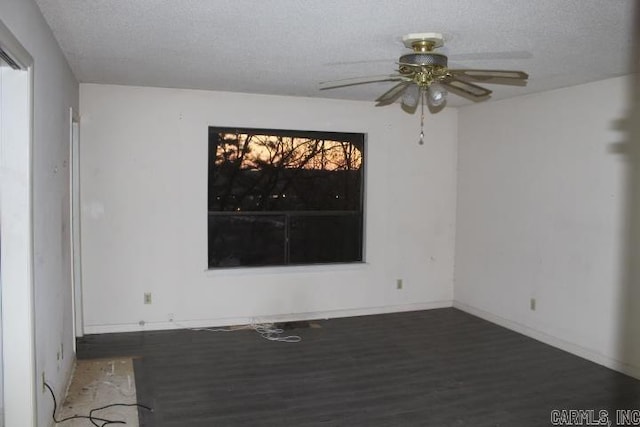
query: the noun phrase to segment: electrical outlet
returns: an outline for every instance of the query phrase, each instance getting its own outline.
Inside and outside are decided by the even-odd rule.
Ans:
[[[169,313],[167,317],[168,317],[169,322],[173,322],[174,320],[174,313]]]
[[[152,294],[150,292],[146,292],[145,294],[144,292],[144,304],[151,304],[152,302]]]
[[[531,311],[535,311],[536,309],[536,300],[535,298],[531,298],[530,301],[530,309]]]
[[[403,289],[403,279],[397,279],[396,284],[396,288],[399,290]]]

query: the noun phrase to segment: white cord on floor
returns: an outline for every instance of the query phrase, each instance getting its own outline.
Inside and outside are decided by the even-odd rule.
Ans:
[[[250,329],[255,331],[266,340],[272,341],[292,343],[296,343],[302,341],[301,337],[296,335],[286,336],[281,336],[284,332],[284,330],[279,328],[275,328],[273,323],[254,323],[237,327],[221,328],[192,328],[181,325],[177,322],[173,321],[174,324],[183,328],[195,331],[218,332],[231,332]]]
[[[280,336],[285,331],[279,328],[275,328],[273,324],[268,323],[266,324],[252,324],[251,327],[253,329],[257,332],[264,338],[271,341],[294,343],[300,342],[302,339],[301,337],[296,335],[288,336]]]

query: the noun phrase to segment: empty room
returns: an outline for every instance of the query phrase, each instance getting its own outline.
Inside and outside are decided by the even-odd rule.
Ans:
[[[473,426],[640,425],[640,86],[637,81],[638,7],[633,0],[360,1],[240,0],[0,0],[0,344],[0,427],[99,426]]]

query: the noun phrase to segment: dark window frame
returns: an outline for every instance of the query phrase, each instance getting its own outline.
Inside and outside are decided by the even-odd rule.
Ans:
[[[364,239],[365,195],[366,133],[335,132],[300,130],[234,127],[209,126],[208,183],[208,269],[217,270],[230,268],[285,267],[317,265],[329,264],[334,265],[355,264],[364,263]],[[360,164],[358,169],[352,170],[358,172],[357,184],[358,197],[352,200],[357,200],[357,209],[265,210],[245,210],[239,211],[219,209],[212,211],[212,198],[217,196],[211,191],[215,172],[218,147],[222,133],[257,135],[265,135],[315,140],[347,142],[360,152]],[[212,264],[212,219],[215,223],[215,218],[239,219],[243,217],[263,218],[270,217],[284,217],[283,253],[282,262],[249,263],[231,264]],[[343,260],[322,260],[298,262],[292,261],[291,246],[291,225],[296,221],[304,223],[304,218],[310,219],[312,224],[314,220],[331,222],[344,215],[343,222],[355,221],[355,225],[351,225],[346,234],[357,232],[357,237],[344,245],[349,247],[342,252],[353,252]],[[315,232],[316,236],[323,233]],[[211,141],[213,134],[215,141]],[[335,250],[340,253],[340,248]]]

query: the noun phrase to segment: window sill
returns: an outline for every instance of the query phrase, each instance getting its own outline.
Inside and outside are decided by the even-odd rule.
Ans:
[[[210,269],[205,270],[206,277],[219,277],[257,275],[278,274],[282,275],[286,274],[313,273],[331,273],[347,271],[361,271],[369,268],[370,264],[366,262],[356,262],[352,263],[320,264],[305,265],[285,266],[244,267],[234,267]]]

